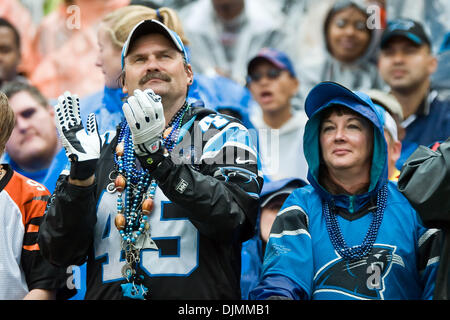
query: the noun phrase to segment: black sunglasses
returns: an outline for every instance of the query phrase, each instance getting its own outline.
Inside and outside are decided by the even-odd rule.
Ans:
[[[262,72],[254,72],[249,74],[248,77],[249,82],[257,82],[259,81],[265,76],[272,80],[278,78],[283,70],[282,69],[274,68],[270,68],[266,73]]]

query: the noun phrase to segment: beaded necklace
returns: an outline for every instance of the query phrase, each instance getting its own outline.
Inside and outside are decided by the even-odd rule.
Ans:
[[[158,249],[156,245],[150,238],[149,216],[154,208],[154,199],[157,187],[157,182],[146,169],[138,168],[135,155],[131,131],[125,119],[121,124],[114,156],[116,176],[114,180],[114,187],[107,188],[118,192],[117,203],[117,213],[115,219],[115,224],[120,233],[122,248],[125,253],[126,264],[122,269],[122,275],[128,280],[126,284],[121,285],[124,296],[136,299],[143,299],[149,290],[142,284],[143,276],[136,277],[136,269],[139,262],[141,249]],[[170,153],[177,143],[182,121],[189,106],[186,102],[174,116],[164,132],[162,143]]]
[[[348,247],[346,243],[336,217],[336,213],[331,210],[327,201],[323,201],[323,213],[325,217],[327,229],[329,236],[334,248],[342,258],[349,261],[361,259],[369,254],[374,244],[382,221],[387,199],[387,187],[385,184],[377,194],[377,208],[375,213],[373,213],[373,218],[362,244],[352,247]]]
[[[172,151],[176,144],[179,136],[181,124],[183,119],[186,112],[190,107],[186,101],[182,107],[177,112],[172,118],[168,125],[164,131],[163,136],[163,144],[170,153]]]

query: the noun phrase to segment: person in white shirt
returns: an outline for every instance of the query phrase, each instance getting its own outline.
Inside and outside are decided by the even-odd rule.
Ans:
[[[272,48],[263,48],[248,64],[247,85],[254,99],[260,107],[251,113],[250,119],[257,130],[259,152],[262,160],[263,172],[268,180],[277,180],[290,177],[306,180],[308,167],[303,152],[303,133],[307,118],[303,110],[296,110],[292,103],[293,97],[297,94],[300,84],[291,61],[285,53]]]
[[[241,84],[245,83],[245,72],[247,63],[261,48],[270,46],[275,47],[282,42],[287,31],[282,30],[284,16],[275,1],[261,0],[198,0],[183,8],[179,13],[186,35],[190,42],[191,64],[194,72],[209,75],[220,75],[228,77]]]

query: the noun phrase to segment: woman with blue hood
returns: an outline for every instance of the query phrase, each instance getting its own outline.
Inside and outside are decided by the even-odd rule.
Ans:
[[[266,249],[260,282],[250,295],[254,299],[312,299],[327,300],[350,299],[432,299],[435,277],[439,259],[439,242],[440,232],[436,229],[426,229],[407,200],[387,178],[387,148],[383,130],[383,119],[368,96],[359,92],[354,92],[334,82],[323,82],[313,88],[306,99],[305,110],[309,118],[304,134],[304,152],[309,166],[308,179],[311,185],[294,190],[284,203],[273,225]]]

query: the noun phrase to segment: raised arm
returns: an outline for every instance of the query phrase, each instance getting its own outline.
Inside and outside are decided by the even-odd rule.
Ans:
[[[96,205],[95,194],[94,172],[99,158],[102,141],[97,130],[95,115],[90,113],[87,122],[87,132],[81,122],[78,97],[67,92],[58,98],[58,103],[55,107],[55,118],[58,130],[64,147],[71,164],[69,176],[61,175],[57,183],[55,190],[48,203],[45,216],[39,233],[39,243],[42,253],[52,264],[65,266],[83,263],[92,242],[94,227],[96,222],[95,203]]]

